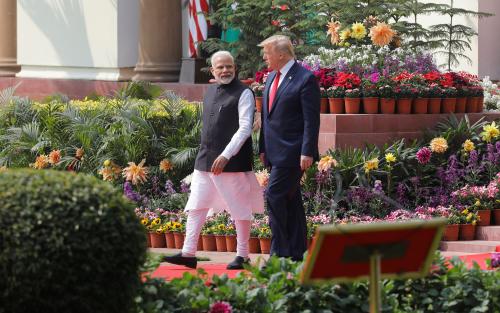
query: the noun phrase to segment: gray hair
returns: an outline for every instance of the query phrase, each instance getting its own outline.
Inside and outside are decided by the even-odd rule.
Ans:
[[[261,47],[268,46],[266,45],[271,45],[278,51],[285,53],[290,56],[294,58],[295,58],[295,55],[293,46],[291,41],[289,37],[284,35],[274,35],[270,37],[261,42],[258,46]]]
[[[216,58],[227,58],[231,59],[231,60],[234,65],[234,59],[230,52],[229,51],[225,51],[221,50],[214,53],[211,57],[211,63],[212,67]]]

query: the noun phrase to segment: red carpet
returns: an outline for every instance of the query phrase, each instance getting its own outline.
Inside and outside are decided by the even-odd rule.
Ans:
[[[156,269],[151,276],[154,278],[163,278],[169,280],[182,277],[185,272],[188,272],[194,275],[197,275],[197,270],[187,268],[187,267],[175,265],[162,265]],[[207,273],[209,277],[216,275],[220,276],[225,273],[230,278],[234,278],[241,270],[227,270],[226,268],[227,264],[205,264],[197,267],[204,269]]]
[[[476,254],[461,256],[458,257],[467,264],[468,268],[472,268],[474,262],[478,264],[479,265],[481,269],[486,270],[492,269],[487,267],[486,261],[487,259],[491,259],[492,255],[491,253],[484,253],[482,254]],[[451,260],[451,257],[446,258]]]

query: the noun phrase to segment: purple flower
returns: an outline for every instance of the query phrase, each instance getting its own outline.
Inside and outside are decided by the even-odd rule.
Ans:
[[[128,181],[127,180],[124,184],[124,195],[130,200],[138,203],[141,202],[142,198],[140,194],[133,191],[131,183]]]
[[[190,193],[190,188],[189,184],[186,183],[182,181],[180,187],[180,192],[183,193]]]
[[[492,268],[495,268],[500,267],[500,253],[492,253],[491,258],[491,264]]]
[[[213,303],[210,308],[209,313],[232,313],[232,309],[231,305],[227,302],[223,301],[219,301],[214,303]]]
[[[173,182],[171,180],[167,180],[165,184],[165,188],[166,192],[167,195],[171,195],[176,194],[176,192],[174,188]]]
[[[427,164],[430,160],[432,154],[431,150],[427,147],[424,147],[420,149],[416,154],[417,159],[420,164]]]
[[[378,72],[375,72],[370,75],[370,79],[371,83],[375,84],[379,81],[380,75]]]
[[[375,180],[374,185],[373,192],[378,194],[382,194],[384,193],[382,183],[380,180]]]

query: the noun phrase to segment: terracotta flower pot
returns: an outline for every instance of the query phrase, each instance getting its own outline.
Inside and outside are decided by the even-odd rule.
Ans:
[[[460,240],[473,240],[475,236],[475,233],[476,225],[468,224],[461,224],[460,227],[459,236]]]
[[[483,111],[484,105],[484,97],[476,97],[477,100],[476,105],[476,113],[481,113]]]
[[[185,235],[184,233],[175,232],[174,234],[175,248],[178,249],[182,249]]]
[[[324,114],[328,113],[328,106],[329,108],[328,98],[321,98],[320,101],[320,113]]]
[[[146,235],[147,243],[147,247],[150,248],[151,246],[151,236],[149,232],[147,232]]]
[[[412,112],[415,114],[426,114],[428,110],[428,105],[429,99],[427,98],[416,98],[413,100],[412,107]]]
[[[310,248],[312,244],[313,239],[312,238],[308,238],[307,241],[307,249],[311,249]]]
[[[446,225],[446,226],[443,233],[442,240],[445,241],[457,241],[459,236],[459,232],[460,226],[459,224],[449,224],[451,225]]]
[[[203,247],[204,251],[216,251],[216,241],[214,235],[202,235]]]
[[[476,109],[476,102],[477,102],[475,98],[473,97],[467,97],[466,104],[466,112],[469,113],[475,113]]]
[[[151,241],[151,247],[154,248],[165,248],[166,246],[166,242],[165,237],[163,233],[159,234],[155,232],[151,232],[153,233],[150,233]]]
[[[330,114],[340,114],[344,113],[344,99],[342,98],[329,98],[329,110]]]
[[[494,209],[492,213],[493,215],[493,221],[494,225],[500,225],[500,209]]]
[[[260,246],[261,253],[265,254],[269,254],[270,253],[271,239],[272,238],[259,238]]]
[[[366,97],[364,98],[363,99],[363,112],[366,114],[377,114],[378,112],[378,108],[379,98],[377,97]]]
[[[261,112],[262,106],[262,101],[263,97],[255,97],[255,101],[256,109],[257,112]]]
[[[200,235],[198,239],[197,247],[197,251],[203,251],[203,241],[201,235]]]
[[[345,110],[346,114],[358,114],[360,110],[360,98],[344,98],[345,106]]]
[[[441,98],[430,98],[429,101],[428,108],[428,112],[431,114],[440,114],[441,112]]]
[[[234,235],[226,235],[225,237],[226,243],[226,247],[228,252],[236,252],[237,248],[237,237]]]
[[[380,105],[381,113],[384,114],[394,114],[396,105],[395,104],[395,99],[391,98],[381,98],[380,101]]]
[[[175,248],[175,244],[174,233],[169,231],[165,233],[166,244],[167,248]]]
[[[442,113],[448,114],[451,113],[455,113],[456,107],[456,98],[444,98],[442,101]]]
[[[260,253],[260,243],[259,238],[255,237],[250,237],[249,242],[249,253]]]
[[[478,221],[477,225],[482,226],[488,226],[490,225],[491,217],[491,210],[487,209],[485,210],[478,210],[477,213],[479,217],[479,221]]]
[[[466,108],[467,98],[465,97],[461,97],[457,98],[457,99],[455,111],[457,113],[464,113],[466,112]]]
[[[225,252],[227,251],[226,240],[225,235],[215,235],[216,246],[216,250],[219,252]]]
[[[412,99],[410,98],[401,98],[403,99],[398,99],[396,105],[398,115],[399,114],[410,114],[411,112],[411,107]]]

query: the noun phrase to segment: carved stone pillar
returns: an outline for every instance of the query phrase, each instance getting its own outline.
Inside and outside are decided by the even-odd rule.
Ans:
[[[1,0],[0,3],[0,76],[14,76],[21,69],[17,64],[17,43],[16,10],[16,0]]]
[[[136,74],[132,80],[178,82],[180,72],[182,51],[181,27],[182,23],[181,12],[181,1],[166,0],[140,0],[140,23],[139,46],[139,58],[135,70]]]

